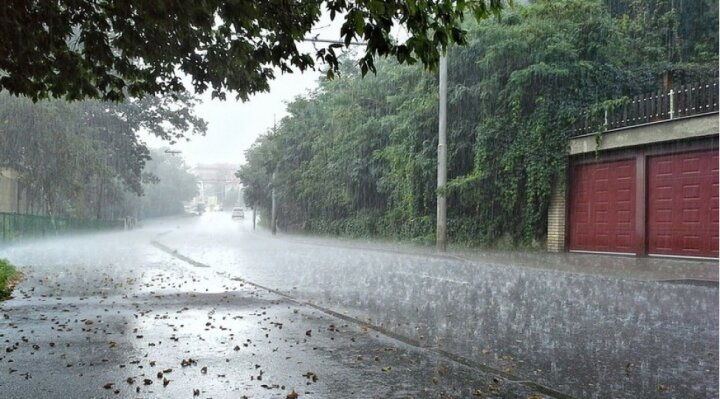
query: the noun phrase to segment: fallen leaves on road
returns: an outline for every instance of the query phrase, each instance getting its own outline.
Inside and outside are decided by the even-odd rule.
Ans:
[[[315,373],[311,372],[308,372],[302,375],[302,376],[310,380],[312,380],[312,382],[316,382],[318,381],[318,377]]]

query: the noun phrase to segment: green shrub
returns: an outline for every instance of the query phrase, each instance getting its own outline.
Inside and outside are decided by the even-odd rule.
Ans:
[[[20,277],[20,272],[8,261],[4,259],[0,259],[0,299],[8,298],[11,292],[10,284]]]

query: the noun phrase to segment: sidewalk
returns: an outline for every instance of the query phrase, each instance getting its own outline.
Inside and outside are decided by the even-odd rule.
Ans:
[[[612,255],[578,253],[516,252],[476,252],[464,251],[457,254],[473,262],[489,262],[497,264],[503,264],[573,273],[588,274],[620,279],[685,283],[713,283],[717,286],[718,278],[718,261],[675,258],[647,257],[639,257]]]
[[[705,260],[685,258],[642,257],[581,253],[550,253],[542,251],[503,251],[483,249],[459,248],[449,248],[447,252],[439,252],[435,248],[399,242],[391,242],[385,243],[377,241],[342,238],[336,239],[322,237],[290,234],[279,234],[276,238],[301,244],[349,248],[453,259],[458,259],[477,264],[490,264],[498,266],[520,267],[601,276],[615,279],[648,281],[717,286],[719,279],[719,264],[717,260]]]

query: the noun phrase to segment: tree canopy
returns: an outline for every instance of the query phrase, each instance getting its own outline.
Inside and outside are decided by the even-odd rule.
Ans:
[[[149,153],[150,158],[143,169],[143,196],[126,195],[126,201],[129,205],[130,214],[140,219],[151,217],[179,214],[184,211],[183,203],[191,200],[198,192],[198,178],[190,172],[183,158],[175,154],[166,152],[167,148],[151,149]]]
[[[0,89],[35,99],[60,97],[70,100],[89,98],[118,101],[128,96],[184,91],[183,74],[190,76],[194,91],[199,94],[211,89],[213,97],[225,98],[228,90],[243,99],[256,92],[268,90],[268,81],[274,78],[274,67],[285,73],[316,68],[318,64],[326,64],[331,77],[339,68],[336,49],[360,39],[367,44],[358,65],[363,74],[375,70],[375,57],[392,55],[401,63],[420,62],[431,69],[436,65],[441,50],[454,43],[466,43],[466,32],[460,24],[467,13],[479,19],[500,11],[506,3],[502,0],[451,1],[447,0],[356,0],[291,1],[285,0],[169,0],[135,1],[105,0],[85,1],[6,0],[0,7]],[[312,54],[299,50],[297,44],[307,36],[324,11],[344,21],[338,36],[343,44],[329,44]],[[393,26],[401,26],[409,33],[406,40],[398,42],[389,35]]]
[[[0,92],[0,167],[9,167],[19,172],[25,207],[18,212],[102,219],[116,215],[127,216],[126,197],[141,195],[150,175],[143,171],[151,153],[137,134],[141,129],[171,142],[196,134],[205,134],[206,123],[194,114],[193,107],[196,101],[185,92],[163,97],[150,96],[121,103],[113,103],[89,100],[70,103],[59,100],[46,100],[35,103],[24,97],[15,97]]]

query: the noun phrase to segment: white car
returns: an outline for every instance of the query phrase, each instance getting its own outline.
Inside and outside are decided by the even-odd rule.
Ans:
[[[236,207],[232,209],[232,219],[238,219],[236,218],[243,219],[244,219],[244,212],[243,208],[237,207]]]

